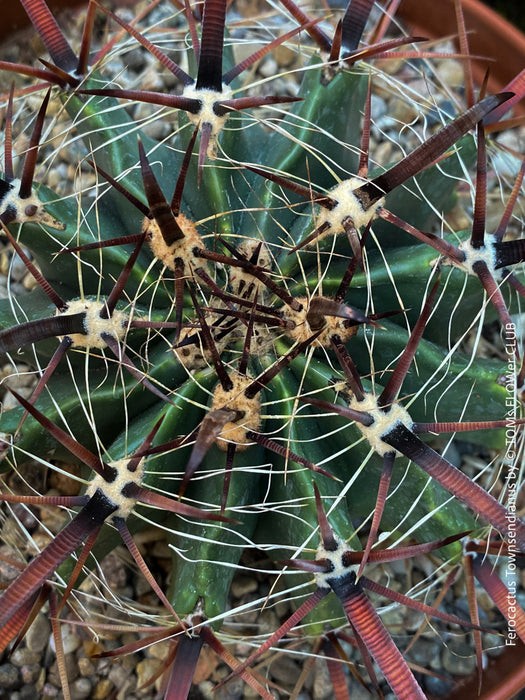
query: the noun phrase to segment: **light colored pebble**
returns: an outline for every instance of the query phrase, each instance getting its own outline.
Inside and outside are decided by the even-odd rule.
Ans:
[[[147,649],[147,653],[148,657],[159,660],[163,660],[167,657],[168,653],[172,647],[172,643],[168,641],[166,642],[160,642],[152,645]]]
[[[113,683],[108,679],[101,679],[96,685],[91,696],[92,700],[105,700],[113,689]]]
[[[75,630],[67,625],[63,625],[61,630],[62,642],[63,646],[64,654],[70,654],[74,652],[82,646],[82,642],[78,635],[79,634],[75,634]]]
[[[108,676],[108,678],[115,687],[120,689],[124,688],[126,684],[129,686],[134,682],[134,678],[130,674],[129,670],[125,668],[122,664],[114,664],[110,670]]]
[[[49,621],[43,613],[39,613],[26,634],[26,640],[27,646],[31,651],[40,652],[44,650],[48,645],[51,633],[51,626]]]
[[[28,274],[27,274],[23,280],[23,287],[25,291],[30,291],[39,285],[37,281],[32,275]]]
[[[371,94],[371,112],[374,116],[374,121],[381,118],[388,114],[388,107],[387,102],[383,98],[375,94]]]
[[[277,75],[279,71],[279,67],[276,61],[273,57],[269,57],[263,61],[259,67],[258,72],[264,77],[272,77]]]
[[[77,172],[77,176],[75,180],[74,186],[77,191],[84,190],[88,189],[96,185],[96,176],[94,172],[88,173],[90,172]]]
[[[440,62],[436,69],[436,73],[440,80],[450,88],[455,89],[463,87],[465,83],[465,69],[460,62],[453,59],[448,59]]]
[[[320,659],[315,662],[313,676],[314,680],[313,682],[312,693],[314,700],[328,700],[333,697],[333,690],[327,665],[324,660]]]
[[[14,253],[11,260],[10,269],[10,277],[13,281],[18,282],[22,282],[23,278],[27,273],[27,269],[25,264],[21,258],[19,257],[17,253]]]
[[[295,50],[285,45],[282,44],[276,48],[273,53],[274,58],[280,68],[288,68],[292,66],[295,62],[297,58],[297,54]]]
[[[139,662],[136,667],[137,680],[138,687],[139,687],[148,682],[156,673],[160,665],[160,661],[153,659],[146,658]]]
[[[159,91],[163,89],[163,84],[161,75],[156,67],[150,67],[146,72],[141,75],[141,89],[149,91]]]
[[[83,700],[90,697],[92,688],[92,682],[87,678],[78,678],[70,687],[71,696],[72,700]]]
[[[11,654],[10,658],[10,662],[15,666],[19,668],[23,666],[27,666],[39,663],[40,658],[40,654],[36,651],[32,651],[25,647],[19,647]]]
[[[151,138],[158,140],[162,140],[168,136],[172,130],[172,126],[170,124],[168,120],[155,119],[155,120],[147,123],[143,125],[142,132]]]
[[[78,663],[79,671],[81,676],[86,677],[95,674],[95,666],[91,660],[86,657],[81,657],[78,659]]]

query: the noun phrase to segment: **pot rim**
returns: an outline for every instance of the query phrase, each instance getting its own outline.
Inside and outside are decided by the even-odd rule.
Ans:
[[[462,0],[462,6],[468,34],[469,48],[473,55],[486,56],[488,60],[472,60],[473,76],[476,83],[481,86],[488,66],[490,68],[488,86],[490,92],[501,92],[525,67],[525,34],[495,11],[478,0]],[[413,32],[432,39],[447,36],[457,35],[457,28],[454,4],[454,0],[429,1],[419,0],[402,0],[396,14]],[[516,114],[525,115],[525,103],[522,99],[514,108]]]

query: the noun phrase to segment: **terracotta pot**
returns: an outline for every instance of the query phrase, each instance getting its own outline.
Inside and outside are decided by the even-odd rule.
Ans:
[[[490,659],[487,667],[483,672],[483,681],[480,694],[478,694],[478,679],[476,674],[459,682],[456,688],[444,700],[467,700],[471,698],[478,700],[518,700],[523,697],[520,692],[525,686],[525,645],[518,640],[515,646],[507,646],[501,655]],[[434,700],[431,696],[428,700]]]
[[[21,0],[4,0],[5,6],[2,3],[2,8],[3,16],[0,25],[0,41],[4,40],[8,41],[13,32],[23,29],[30,25],[30,21],[20,1]],[[73,9],[80,6],[88,4],[88,0],[46,0],[47,4],[51,11],[55,14],[67,9]],[[128,5],[134,4],[137,0],[117,0],[117,4]]]
[[[3,16],[0,26],[0,41],[7,39],[16,31],[24,28],[30,24],[28,17],[19,0],[6,0],[5,5],[2,6]],[[67,8],[72,8],[86,3],[86,0],[47,0],[48,7],[55,13]]]
[[[519,73],[525,68],[525,35],[500,15],[478,0],[462,0],[462,4],[466,27],[469,32],[468,38],[471,54],[494,59],[494,61],[473,61],[474,80],[481,85],[488,65],[490,67],[489,84],[489,92],[499,92]],[[402,0],[397,14],[414,33],[430,38],[437,38],[458,33],[453,0]],[[525,100],[515,106],[515,113],[525,114]]]

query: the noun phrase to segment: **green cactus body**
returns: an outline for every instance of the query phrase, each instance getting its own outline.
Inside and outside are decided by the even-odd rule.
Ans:
[[[236,471],[232,477],[227,507],[240,510],[239,516],[235,511],[230,514],[240,523],[203,526],[199,523],[181,522],[174,523],[174,531],[167,539],[174,549],[173,562],[173,577],[169,594],[172,604],[181,616],[192,614],[198,610],[220,628],[222,622],[232,579],[244,549],[251,541],[257,520],[257,512],[250,512],[261,498],[261,475],[253,472],[262,456],[262,451],[253,449],[243,453],[236,461]],[[219,470],[224,461],[224,453],[214,447],[210,451],[202,467],[206,477],[198,481],[198,489],[190,489],[189,495],[195,494],[200,502],[213,502],[222,489],[224,475]]]

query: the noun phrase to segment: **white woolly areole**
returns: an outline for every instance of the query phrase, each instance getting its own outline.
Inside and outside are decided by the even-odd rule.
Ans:
[[[229,391],[225,391],[219,383],[215,388],[211,406],[211,410],[224,408],[240,412],[241,416],[237,421],[226,423],[216,441],[217,447],[226,452],[229,441],[235,443],[239,452],[245,450],[251,442],[246,437],[246,431],[258,431],[261,423],[261,406],[260,393],[249,399],[244,392],[254,382],[251,377],[238,375],[231,378],[234,387]]]
[[[295,328],[285,330],[286,335],[296,342],[302,342],[308,340],[319,328],[312,329],[307,318],[309,311],[309,301],[305,298],[300,297],[295,299],[303,306],[299,312],[287,307],[283,310],[282,315],[283,319],[295,323]],[[335,335],[339,336],[342,342],[345,343],[358,332],[359,326],[356,324],[348,325],[347,319],[334,316],[326,315],[324,318],[325,323],[322,331],[312,344],[313,347],[331,347],[331,338]]]
[[[360,566],[352,565],[348,566],[343,563],[343,555],[348,549],[346,542],[334,533],[333,535],[337,545],[337,550],[326,550],[321,540],[317,551],[316,560],[328,559],[332,564],[333,569],[329,572],[319,572],[315,573],[315,580],[319,588],[330,588],[329,579],[337,579],[346,576],[353,571],[356,575]]]
[[[186,633],[189,634],[194,638],[198,637],[201,627],[206,621],[208,619],[205,613],[204,602],[200,597],[193,611],[184,618],[184,622],[187,627]]]
[[[319,236],[317,241],[330,234],[337,235],[344,232],[343,221],[348,218],[352,220],[356,230],[361,229],[376,217],[378,211],[385,203],[384,197],[368,208],[364,209],[362,203],[353,192],[367,183],[360,178],[354,177],[341,182],[329,191],[328,196],[338,202],[332,210],[322,208],[316,220],[316,226],[320,227],[327,222],[331,226]]]
[[[464,270],[470,275],[477,275],[472,266],[477,262],[484,262],[492,276],[496,279],[501,278],[502,271],[496,269],[496,245],[497,240],[495,236],[491,235],[485,237],[485,244],[479,248],[474,248],[469,240],[462,242],[458,247],[466,256],[465,261],[458,263],[452,261],[453,265],[459,267]]]
[[[68,336],[73,342],[74,347],[98,348],[102,349],[108,346],[101,336],[102,333],[106,333],[118,340],[122,340],[126,333],[128,320],[128,316],[123,312],[115,309],[110,318],[102,318],[100,314],[105,305],[103,302],[86,300],[77,300],[68,303],[67,309],[56,315],[63,316],[81,313],[85,313],[84,325],[86,334],[72,334]]]
[[[125,519],[129,516],[136,503],[136,499],[124,496],[122,493],[123,488],[131,483],[141,486],[143,480],[145,459],[141,459],[135,471],[132,472],[128,470],[127,466],[130,460],[128,457],[117,461],[109,462],[107,465],[117,470],[117,477],[112,483],[108,483],[103,477],[98,474],[95,475],[86,490],[86,495],[93,496],[98,489],[115,505],[118,506],[118,510],[113,513],[111,517],[121,517]]]
[[[180,258],[183,262],[185,274],[198,267],[207,267],[206,261],[196,256],[193,252],[195,248],[201,249],[205,247],[194,223],[182,213],[175,218],[185,237],[169,245],[166,244],[156,220],[145,217],[142,228],[143,232],[147,232],[147,241],[155,257],[170,270],[175,270],[175,260]]]
[[[352,66],[361,64],[364,62],[356,57],[351,65],[343,58],[341,52],[339,59],[335,61],[330,59],[330,52],[320,51],[320,57],[324,65],[322,66],[321,71],[322,78],[320,82],[324,85],[328,85],[340,72],[348,72],[349,68],[351,70]]]
[[[172,348],[172,352],[180,363],[189,371],[196,371],[212,365],[212,357],[211,353],[205,345],[196,328],[183,328],[180,333],[179,338],[179,344],[189,337],[196,336],[196,342],[194,343]],[[214,343],[219,354],[223,352],[228,342],[228,337],[220,338],[214,337]],[[193,323],[197,324],[197,319],[193,319]]]
[[[233,294],[246,299],[248,298],[253,299],[257,292],[258,298],[259,303],[266,303],[273,295],[267,291],[265,284],[244,269],[232,265],[229,269],[229,281]],[[237,248],[238,252],[249,261],[261,242],[255,239],[245,241]],[[261,268],[268,270],[272,267],[272,260],[267,246],[264,242],[260,247],[258,259],[256,265]]]
[[[324,62],[327,64],[322,67],[322,84],[325,85],[329,84],[338,74],[348,68],[348,64],[347,64],[342,60],[335,62],[329,62],[329,54],[322,52],[321,56]]]
[[[57,230],[65,230],[65,225],[57,220],[45,211],[44,205],[35,193],[32,191],[28,197],[21,199],[19,193],[21,182],[19,178],[15,178],[9,183],[10,189],[1,201],[0,205],[2,213],[10,208],[16,212],[16,217],[12,223],[39,223]]]
[[[212,128],[207,151],[207,155],[210,160],[216,159],[217,155],[217,139],[223,128],[228,118],[228,114],[219,117],[213,110],[214,105],[220,105],[222,101],[231,99],[233,94],[229,86],[223,85],[221,92],[205,89],[197,89],[192,85],[185,87],[182,93],[183,97],[199,100],[201,103],[201,108],[197,114],[187,112],[188,118],[194,125],[202,127],[204,123],[210,124]]]
[[[358,401],[354,395],[349,403],[350,408],[368,413],[373,417],[374,421],[371,426],[366,426],[356,421],[355,425],[367,440],[376,453],[382,456],[389,452],[395,451],[397,457],[402,455],[390,445],[383,441],[382,437],[392,431],[397,425],[402,424],[410,431],[414,425],[410,415],[406,409],[397,403],[392,404],[388,413],[378,406],[376,396],[368,392],[362,401]]]

